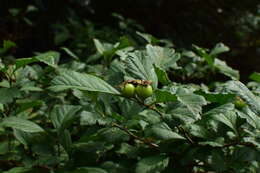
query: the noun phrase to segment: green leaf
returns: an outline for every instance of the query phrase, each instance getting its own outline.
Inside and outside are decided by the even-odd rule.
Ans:
[[[61,145],[62,145],[68,154],[70,154],[71,151],[72,141],[70,132],[66,129],[64,130],[59,132],[58,135]]]
[[[144,39],[150,44],[156,44],[160,42],[160,40],[158,40],[158,39],[151,35],[146,33],[142,33],[137,31],[136,34],[140,36]]]
[[[211,151],[212,155],[212,161],[211,165],[213,169],[217,172],[222,172],[226,170],[226,166],[224,153],[220,150],[213,150]]]
[[[20,167],[17,167],[13,168],[7,171],[2,172],[4,173],[28,173],[32,171],[34,169],[30,168]]]
[[[97,39],[93,39],[95,46],[98,52],[102,55],[104,54],[106,50],[103,44]]]
[[[192,134],[194,136],[206,139],[210,137],[209,131],[207,129],[202,126],[195,124],[190,124],[187,126],[190,132],[190,134]]]
[[[154,69],[153,64],[154,64],[153,60],[140,51],[136,51],[133,53],[129,53],[129,55],[127,59],[126,60],[126,67],[127,65],[126,71],[129,75],[130,76],[136,79],[149,80],[153,81],[152,82],[153,88],[156,88],[157,86],[158,81],[157,76]]]
[[[198,117],[195,119],[199,119],[200,115],[200,114],[202,111],[202,106],[207,104],[207,103],[204,97],[191,93],[177,93],[176,95],[179,102],[186,106],[191,113],[196,117]]]
[[[168,102],[172,101],[173,102],[177,101],[177,97],[170,92],[165,90],[161,90],[160,88],[160,90],[156,89],[154,95],[155,93],[156,101],[157,103],[164,102]]]
[[[165,71],[159,67],[155,66],[154,69],[155,67],[155,71],[159,82],[160,82],[164,85],[166,85],[170,83],[172,81],[170,81],[166,72],[167,71]]]
[[[173,132],[173,130],[165,123],[158,123],[160,124],[156,124],[151,127],[147,129],[146,130],[145,132],[146,136],[155,138],[159,140],[167,140],[178,139],[185,140],[185,138],[178,134],[179,133]]]
[[[53,79],[52,84],[52,86],[48,89],[58,92],[56,91],[61,91],[69,89],[76,89],[88,91],[95,91],[100,92],[113,94],[118,95],[120,94],[117,90],[107,83],[101,79],[95,76],[87,74],[80,73],[73,71],[65,70],[65,71],[61,73],[62,74],[58,76]]]
[[[43,53],[36,56],[34,58],[52,67],[56,68],[57,66],[57,64],[59,60],[60,54],[58,52],[52,51],[48,51],[50,52]]]
[[[150,58],[155,62],[155,65],[164,69],[167,69],[171,67],[176,67],[177,65],[176,63],[180,58],[181,57],[179,53],[175,53],[175,50],[171,48],[166,48],[158,46],[148,45],[147,44],[146,49],[147,53]]]
[[[57,65],[60,55],[58,52],[52,51],[48,51],[50,52],[43,53],[38,55],[34,57],[27,58],[23,58],[17,59],[15,63],[16,66],[16,70],[22,67],[35,62],[42,62],[52,67],[56,68],[57,66]]]
[[[225,84],[225,90],[226,90],[239,96],[244,100],[257,115],[260,115],[260,99],[253,94],[244,84],[238,81],[230,81]]]
[[[69,172],[72,173],[108,173],[108,172],[100,168],[88,167],[79,167],[81,168],[77,168],[76,170]]]
[[[162,171],[168,166],[169,162],[169,158],[167,156],[163,155],[157,155],[155,156],[147,157],[142,159],[137,163],[136,172],[137,173],[157,173]]]
[[[214,65],[214,57],[208,54],[206,50],[206,49],[201,48],[195,45],[193,45],[193,46],[198,54],[203,58],[204,58],[209,65],[212,66]]]
[[[9,40],[4,40],[3,43],[3,48],[0,48],[0,54],[4,53],[10,49],[10,48],[15,47],[16,47],[16,43]]]
[[[234,105],[232,103],[228,103],[223,105],[222,105],[213,109],[212,109],[204,114],[206,116],[212,115],[214,114],[218,115],[219,114],[223,114],[230,111],[234,111]]]
[[[237,111],[238,115],[242,118],[245,118],[250,125],[255,128],[260,130],[260,117],[256,115],[252,110],[247,107],[246,107],[240,111]]]
[[[18,69],[29,64],[36,62],[40,61],[39,60],[35,58],[18,58],[20,59],[16,59],[15,66],[16,64],[16,69]]]
[[[81,106],[65,105],[57,105],[52,109],[50,117],[53,124],[56,129],[64,129],[70,126],[71,123],[77,118],[79,118],[78,113],[77,115],[78,112],[81,108]]]
[[[217,103],[224,104],[231,100],[235,98],[235,94],[231,94],[217,93],[206,93],[202,91],[199,91],[194,93],[201,95],[208,101],[213,103]]]
[[[28,120],[17,117],[8,117],[4,119],[2,123],[4,125],[2,126],[13,128],[26,132],[34,133],[37,132],[44,132],[44,131],[40,126],[33,122]]]
[[[66,47],[62,47],[61,49],[65,51],[68,55],[76,60],[79,60],[79,57],[72,52],[71,50]]]
[[[255,72],[251,74],[249,78],[257,82],[260,82],[260,73]]]
[[[214,118],[214,119],[223,123],[232,129],[237,134],[238,121],[238,117],[236,113],[234,112],[229,111],[221,114],[215,114],[211,116]]]
[[[89,111],[83,111],[82,113],[81,111],[80,118],[80,125],[86,125],[88,126],[97,124],[100,125],[106,125],[112,122],[112,119],[111,119],[104,117],[103,117],[97,113],[87,112]]]
[[[17,98],[21,96],[21,92],[16,88],[0,88],[0,103],[4,104],[9,103],[10,103],[14,100],[13,99]]]
[[[239,80],[239,71],[233,69],[226,64],[227,63],[223,61],[216,58],[214,64],[214,65],[219,71],[221,73],[229,77],[234,80]]]
[[[229,47],[228,47],[222,43],[220,43],[216,44],[216,46],[210,51],[210,55],[214,55],[215,56],[222,53],[226,52],[230,50]]]

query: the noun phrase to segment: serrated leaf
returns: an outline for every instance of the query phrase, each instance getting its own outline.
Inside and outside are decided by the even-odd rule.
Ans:
[[[158,123],[160,124],[156,124],[151,127],[147,129],[146,130],[145,132],[148,137],[152,137],[157,139],[160,140],[173,140],[171,139],[185,140],[185,138],[180,135],[172,130],[166,123]]]
[[[179,102],[186,106],[188,109],[189,110],[190,110],[193,115],[197,117],[198,120],[200,117],[201,112],[202,110],[202,106],[207,104],[207,103],[204,97],[191,93],[177,93],[176,95]]]
[[[212,116],[214,119],[223,123],[229,127],[235,131],[233,132],[237,132],[237,116],[235,112],[234,112],[229,111],[224,113],[218,114],[213,114]]]
[[[52,109],[50,117],[53,124],[56,129],[60,129],[60,128],[64,129],[68,127],[73,121],[74,120],[79,117],[77,113],[81,108],[81,106],[65,105],[57,105]]]
[[[227,63],[223,61],[216,58],[214,64],[214,65],[219,71],[221,73],[229,77],[234,80],[239,80],[239,71],[233,69],[226,64]]]
[[[234,105],[232,103],[228,103],[223,105],[222,105],[218,107],[212,109],[205,113],[204,115],[210,115],[217,114],[215,115],[219,114],[223,114],[230,111],[234,111]]]
[[[163,155],[156,155],[158,156],[153,156],[144,158],[140,160],[137,164],[136,171],[136,173],[157,173],[162,171],[168,166],[169,162],[169,158],[167,156]]]
[[[253,94],[244,84],[238,81],[230,81],[225,84],[225,90],[226,90],[239,96],[244,100],[257,115],[260,115],[260,99]]]
[[[149,45],[146,46],[146,50],[149,57],[152,58],[156,66],[160,67],[164,69],[167,69],[171,67],[177,66],[176,62],[181,58],[180,54],[176,53],[175,54],[175,50],[171,48],[166,48],[158,46],[154,46],[149,44]]]
[[[256,115],[252,110],[247,107],[246,107],[240,111],[237,111],[238,115],[242,118],[245,118],[250,125],[255,128],[260,130],[260,117]]]
[[[119,95],[120,93],[114,88],[103,80],[95,76],[88,74],[84,74],[73,71],[65,70],[58,76],[53,79],[52,84],[52,86],[48,89],[58,92],[56,91],[61,91],[69,89],[77,89],[87,91],[94,91]]]
[[[44,132],[44,131],[40,126],[33,122],[28,120],[17,117],[7,117],[9,118],[5,118],[2,123],[4,125],[2,126],[13,128],[26,132],[34,133],[39,132]]]
[[[135,51],[134,53],[130,53],[127,55],[129,55],[127,59],[126,60],[126,67],[127,65],[126,71],[129,75],[130,76],[136,79],[148,80],[152,81],[153,88],[156,88],[157,86],[158,81],[153,65],[153,60],[140,51]]]

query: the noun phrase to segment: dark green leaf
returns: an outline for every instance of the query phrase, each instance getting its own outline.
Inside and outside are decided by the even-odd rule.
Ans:
[[[260,82],[260,73],[255,72],[251,74],[249,78],[257,82]]]
[[[43,132],[44,130],[38,125],[31,121],[17,117],[8,117],[3,120],[2,124],[6,127],[14,128],[25,132],[35,133],[36,132]]]
[[[157,66],[153,67],[155,68],[155,71],[159,82],[160,82],[164,85],[166,85],[170,83],[172,81],[170,81],[166,72],[167,71],[165,71],[159,67],[155,67]]]
[[[260,101],[259,97],[257,97],[242,83],[238,81],[230,81],[225,84],[225,89],[230,92],[236,94],[242,98],[250,107],[257,115],[260,115]]]
[[[156,155],[158,156],[153,156],[144,158],[140,160],[137,164],[136,171],[136,173],[157,173],[162,171],[168,166],[169,162],[169,158],[167,156],[163,155]]]
[[[58,76],[54,78],[52,82],[52,86],[48,88],[54,91],[62,91],[68,89],[76,89],[88,91],[95,91],[100,92],[113,94],[117,95],[120,94],[117,90],[101,79],[95,76],[87,74],[80,73],[73,71],[67,71],[67,70],[63,72]]]

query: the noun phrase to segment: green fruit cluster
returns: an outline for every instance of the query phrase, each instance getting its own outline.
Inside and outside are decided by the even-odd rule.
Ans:
[[[122,89],[122,93],[125,97],[129,97],[130,98],[135,96],[135,94],[140,98],[145,99],[149,97],[153,94],[153,90],[151,85],[142,85],[140,84],[135,87],[134,85],[130,83],[126,83],[123,87]]]

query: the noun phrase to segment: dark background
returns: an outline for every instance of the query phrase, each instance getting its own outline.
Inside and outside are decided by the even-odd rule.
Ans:
[[[0,9],[0,40],[11,40],[17,43],[17,48],[12,52],[16,58],[31,56],[34,51],[44,51],[57,49],[58,47],[54,42],[55,31],[52,26],[57,23],[62,24],[66,24],[69,18],[77,16],[80,19],[86,19],[96,24],[96,26],[101,28],[105,26],[118,30],[118,21],[111,13],[116,13],[120,14],[125,18],[131,18],[144,27],[145,31],[159,38],[166,38],[171,40],[177,48],[190,48],[193,43],[202,47],[212,48],[217,42],[222,42],[231,48],[231,52],[224,55],[223,57],[229,65],[236,69],[240,70],[242,81],[246,81],[251,73],[255,71],[260,72],[260,0],[157,0],[28,0],[24,1],[18,0],[1,0]],[[29,4],[38,8],[37,12],[27,12]],[[10,9],[19,9],[19,14],[14,16],[10,14]],[[24,18],[28,18],[33,24],[24,23]]]

